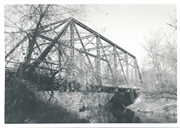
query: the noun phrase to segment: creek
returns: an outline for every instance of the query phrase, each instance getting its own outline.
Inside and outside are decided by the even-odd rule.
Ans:
[[[156,114],[147,113],[135,112],[135,115],[139,117],[140,117],[141,123],[177,123],[177,116],[163,113],[159,114],[155,113]]]
[[[141,119],[139,120],[136,119],[131,122],[136,123],[177,123],[177,101],[172,99],[171,100],[163,99],[165,98],[153,99],[146,99],[146,97],[142,95],[143,96],[138,97],[138,98],[135,102],[135,103],[127,107],[129,111],[131,111],[130,113],[126,114],[125,113],[123,118],[128,118],[125,116],[129,116],[132,115],[133,111],[135,113],[135,117],[139,117]],[[115,117],[109,112],[105,110],[101,109],[98,110],[98,107],[97,109],[91,110],[90,109],[89,114],[91,117],[91,123],[106,123],[108,122],[113,123],[117,123],[117,121]],[[127,121],[127,120],[125,121],[130,122],[132,121]]]
[[[63,92],[65,93],[59,92],[58,91],[53,93],[55,98],[53,103],[61,106],[67,109],[68,112],[72,111],[78,113],[78,114],[82,120],[83,119],[89,120],[90,123],[117,123],[117,121],[113,114],[106,109],[105,110],[105,105],[109,98],[113,96],[113,94],[109,95],[109,96],[105,93],[101,93],[101,96],[97,93],[91,93],[85,94],[76,92],[76,93],[70,93]],[[161,99],[146,99],[143,95],[139,97],[138,97],[134,104],[131,105],[127,107],[130,110],[135,113],[135,116],[139,117],[141,121],[133,122],[134,123],[176,123],[177,121],[177,101],[175,100],[168,100],[160,98]],[[41,92],[38,93],[41,95],[37,96],[40,98],[41,96],[45,101],[45,95]],[[47,97],[46,101],[47,100],[50,94],[47,93],[46,95]]]
[[[177,123],[177,100],[171,99],[172,100],[168,100],[164,98],[148,98],[144,95],[140,95],[142,96],[138,97],[134,104],[130,105],[128,108],[134,111],[136,116],[140,117],[142,123]]]

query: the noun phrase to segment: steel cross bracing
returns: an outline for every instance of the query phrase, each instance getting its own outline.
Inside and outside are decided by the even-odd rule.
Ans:
[[[27,58],[27,52],[23,52],[28,50],[28,43],[33,34],[34,30],[30,30],[28,34],[18,42],[17,42],[13,49],[6,49],[6,54],[5,58],[6,62],[6,68],[18,68],[21,63],[26,63],[26,60],[31,59],[30,64],[23,70],[27,73],[31,74],[35,72],[41,74],[48,76],[52,76],[53,72],[56,80],[60,80],[65,79],[68,81],[77,81],[81,84],[85,86],[98,86],[96,85],[105,86],[122,86],[131,87],[138,86],[142,83],[141,76],[138,66],[137,62],[136,57],[127,51],[92,29],[73,18],[69,18],[64,20],[42,26],[36,30],[37,35],[36,42],[33,48],[33,51],[30,57],[32,58]],[[25,48],[23,49],[23,45]]]

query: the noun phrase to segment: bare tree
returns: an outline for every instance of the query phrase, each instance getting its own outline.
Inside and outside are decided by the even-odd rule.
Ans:
[[[66,18],[73,17],[84,20],[84,16],[87,15],[85,7],[85,5],[45,5],[39,4],[41,5],[5,5],[5,10],[4,8],[5,16],[4,14],[5,20],[5,42],[6,54],[15,46],[23,39],[28,39],[28,46],[26,58],[25,63],[29,65],[32,54],[33,49],[36,43],[38,34],[39,34],[39,30],[44,28],[48,24],[56,22]]]
[[[157,56],[162,53],[161,48],[162,47],[161,42],[163,38],[163,36],[161,36],[161,32],[160,32],[153,34],[154,33],[149,34],[152,36],[148,39],[146,39],[147,44],[142,47],[147,51],[147,55],[150,60],[151,64],[152,64],[152,68],[154,68],[156,72],[156,76],[159,84],[161,85],[162,83],[162,75],[161,60],[160,56]]]
[[[171,23],[168,23],[169,27],[170,25],[172,29],[173,28],[171,33],[170,34],[166,32],[160,31],[159,31],[156,33],[150,33],[150,37],[146,38],[145,37],[146,43],[143,47],[145,50],[147,54],[146,59],[150,66],[148,68],[146,76],[148,75],[147,79],[151,84],[154,80],[154,84],[158,84],[157,88],[161,88],[167,85],[176,85],[177,71],[177,38],[176,33],[177,27],[176,22]],[[151,75],[156,76],[156,80],[150,79],[153,78],[148,76]],[[152,73],[153,70],[153,75]]]
[[[171,18],[171,21],[168,23],[166,24],[171,27],[176,31],[177,29],[177,19],[175,18]]]
[[[25,60],[24,58],[23,61],[22,67],[30,64],[32,59],[36,59],[34,55],[42,52],[48,42],[46,42],[38,37],[41,31],[45,32],[49,30],[54,30],[51,28],[45,29],[49,24],[56,23],[64,20],[70,17],[73,17],[84,21],[87,14],[87,10],[84,5],[45,5],[41,4],[39,5],[4,5],[4,11],[5,35],[4,33],[5,39],[5,50],[6,66],[10,62],[15,62],[14,66],[17,70],[20,62],[22,63],[21,59],[21,55],[25,56]],[[35,118],[34,114],[35,115],[39,116],[36,111],[36,106],[38,103],[36,102],[37,98],[32,91],[35,86],[29,87],[27,80],[24,84],[21,79],[16,79],[17,77],[10,72],[6,71],[5,92],[5,122],[16,122],[20,123],[21,122],[25,122],[25,119],[30,118]],[[51,90],[51,95],[49,99],[51,99],[54,93]],[[39,44],[46,45],[43,47],[39,48]],[[49,36],[53,35],[53,33],[49,32]],[[49,77],[43,77],[42,81],[46,80],[44,79]],[[48,70],[44,71],[43,69],[45,75],[47,71],[50,74]],[[45,65],[43,62],[42,67]],[[58,25],[54,27],[59,27]],[[51,59],[53,59],[53,54]],[[30,115],[33,117],[28,117]],[[23,76],[23,73],[20,74]],[[54,32],[54,36],[56,33]],[[48,53],[52,54],[52,52]],[[36,78],[38,79],[42,77]],[[37,50],[36,52],[35,47]]]

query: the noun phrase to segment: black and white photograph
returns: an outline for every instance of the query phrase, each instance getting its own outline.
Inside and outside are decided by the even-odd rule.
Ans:
[[[177,89],[177,28],[178,10],[177,1],[172,1],[172,3],[157,3],[151,4],[141,3],[118,3],[85,4],[75,3],[63,4],[59,3],[45,4],[3,4],[3,37],[4,39],[2,43],[4,48],[3,55],[4,63],[3,67],[4,77],[3,93],[4,97],[3,111],[4,125],[13,124],[57,124],[59,127],[62,124],[88,124],[110,124],[118,126],[132,124],[140,126],[144,124],[170,124],[178,124]]]

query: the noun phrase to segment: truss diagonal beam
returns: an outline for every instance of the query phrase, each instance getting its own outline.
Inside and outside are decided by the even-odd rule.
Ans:
[[[37,42],[35,40],[35,43],[37,47],[40,52],[41,54],[42,52]],[[46,60],[45,58],[45,62],[48,67],[49,68],[50,68]]]
[[[64,22],[58,25],[53,28],[47,29],[49,30],[40,31],[40,33],[45,33],[50,31],[53,30],[53,31],[57,28],[64,24],[66,22]]]
[[[55,25],[59,23],[63,23],[61,25],[70,19],[72,18],[68,18],[68,19],[63,20],[52,23],[48,24],[44,26],[42,26],[40,27],[40,31],[50,26]]]
[[[87,54],[92,57],[97,58],[99,58],[97,56],[90,53],[83,51],[85,50],[81,50],[79,49],[74,47],[74,48],[65,44],[63,42],[60,44],[71,49],[73,49],[77,51],[82,53]],[[39,37],[47,40],[52,42],[54,40],[50,38],[42,35],[39,35]],[[100,57],[99,59],[100,59],[107,62],[107,60]],[[59,43],[59,42],[60,41],[56,42]]]
[[[95,74],[94,69],[92,65],[91,61],[87,53],[84,45],[81,39],[78,31],[75,25],[74,27],[75,29],[79,39],[83,48],[87,58],[92,69],[94,76]]]
[[[113,71],[111,66],[105,53],[105,51],[103,47],[102,46],[101,40],[100,39],[98,35],[98,38],[100,45],[101,46],[105,57],[108,64],[110,70],[113,78],[114,78],[114,76]]]
[[[116,48],[124,52],[125,53],[126,53],[132,57],[132,58],[136,58],[136,57],[124,49],[120,47],[111,41],[100,34],[88,27],[75,19],[74,18],[74,22],[81,27],[85,29],[91,33],[95,34],[96,35],[100,37],[98,38],[100,38],[107,42],[113,46],[116,46]]]
[[[67,28],[73,21],[73,19],[70,19],[69,22],[66,23],[66,24],[60,32],[58,36],[54,38],[54,40],[50,43],[52,44],[49,44],[45,50],[43,52],[33,64],[29,69],[28,72],[31,74],[34,70],[43,60],[49,52],[53,47],[58,40],[64,33],[67,29]]]
[[[117,51],[116,53],[118,57],[119,62],[123,73],[125,81],[126,81],[126,85],[127,83],[128,85],[127,80],[123,67],[123,66],[121,62],[121,60]]]

